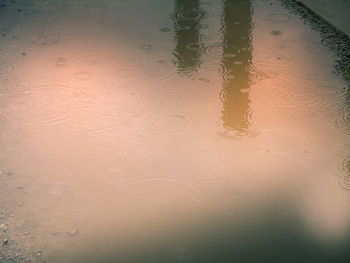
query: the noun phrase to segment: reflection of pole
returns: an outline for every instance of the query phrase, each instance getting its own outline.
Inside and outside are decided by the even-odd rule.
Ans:
[[[250,0],[224,0],[223,5],[224,13],[222,17],[223,49],[222,71],[224,80],[222,93],[223,105],[222,116],[224,127],[234,130],[241,133],[248,128],[249,124],[248,116],[249,112],[249,87],[249,68],[251,61],[251,31],[252,27],[251,22],[251,4]]]
[[[188,74],[198,69],[200,64],[200,47],[201,47],[199,31],[200,25],[200,21],[203,16],[203,12],[199,5],[199,0],[175,0],[175,11],[173,16],[174,22],[174,27],[176,46],[174,50],[174,54],[178,68],[179,72],[184,72],[182,73]]]

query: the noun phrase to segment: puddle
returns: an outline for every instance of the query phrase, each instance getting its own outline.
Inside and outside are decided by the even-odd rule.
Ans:
[[[349,140],[350,119],[348,82],[334,71],[341,60],[320,41],[320,34],[276,0],[177,0],[131,1],[6,0],[0,7],[0,150],[0,237],[8,241],[0,244],[0,262],[168,262],[232,262],[238,259],[244,262],[284,262],[287,256],[291,262],[348,262],[350,182]]]
[[[169,134],[176,133],[181,133],[189,129],[190,127],[190,120],[184,116],[180,115],[173,115],[165,117],[164,117],[156,121],[155,125],[158,130],[163,133]]]

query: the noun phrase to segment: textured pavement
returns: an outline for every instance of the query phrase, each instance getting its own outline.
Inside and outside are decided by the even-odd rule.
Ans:
[[[349,17],[350,11],[350,0],[300,0],[304,5],[311,9],[316,13],[340,30],[349,36],[350,36],[350,21]]]

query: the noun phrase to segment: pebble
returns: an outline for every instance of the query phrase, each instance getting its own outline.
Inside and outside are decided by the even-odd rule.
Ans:
[[[0,223],[0,230],[5,231],[9,228],[5,225],[7,224],[2,223],[1,225]]]
[[[70,235],[76,235],[78,231],[76,230],[78,229],[73,229],[67,233]]]
[[[3,245],[8,245],[9,242],[8,239],[3,239]]]

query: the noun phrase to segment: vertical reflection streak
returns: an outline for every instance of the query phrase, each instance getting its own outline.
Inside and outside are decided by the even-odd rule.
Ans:
[[[221,21],[222,25],[222,37],[223,53],[222,66],[223,88],[221,91],[221,99],[223,103],[222,116],[223,125],[225,129],[232,130],[238,134],[242,134],[249,128],[249,105],[250,101],[249,96],[249,70],[252,58],[251,49],[252,9],[250,0],[223,0],[223,13]]]
[[[175,10],[173,15],[174,23],[174,38],[176,42],[176,46],[173,53],[176,59],[175,63],[177,63],[178,71],[185,74],[185,75],[189,75],[193,72],[198,70],[200,66],[201,62],[201,50],[202,44],[199,31],[200,27],[200,22],[204,15],[204,11],[200,7],[199,0],[175,0]]]

